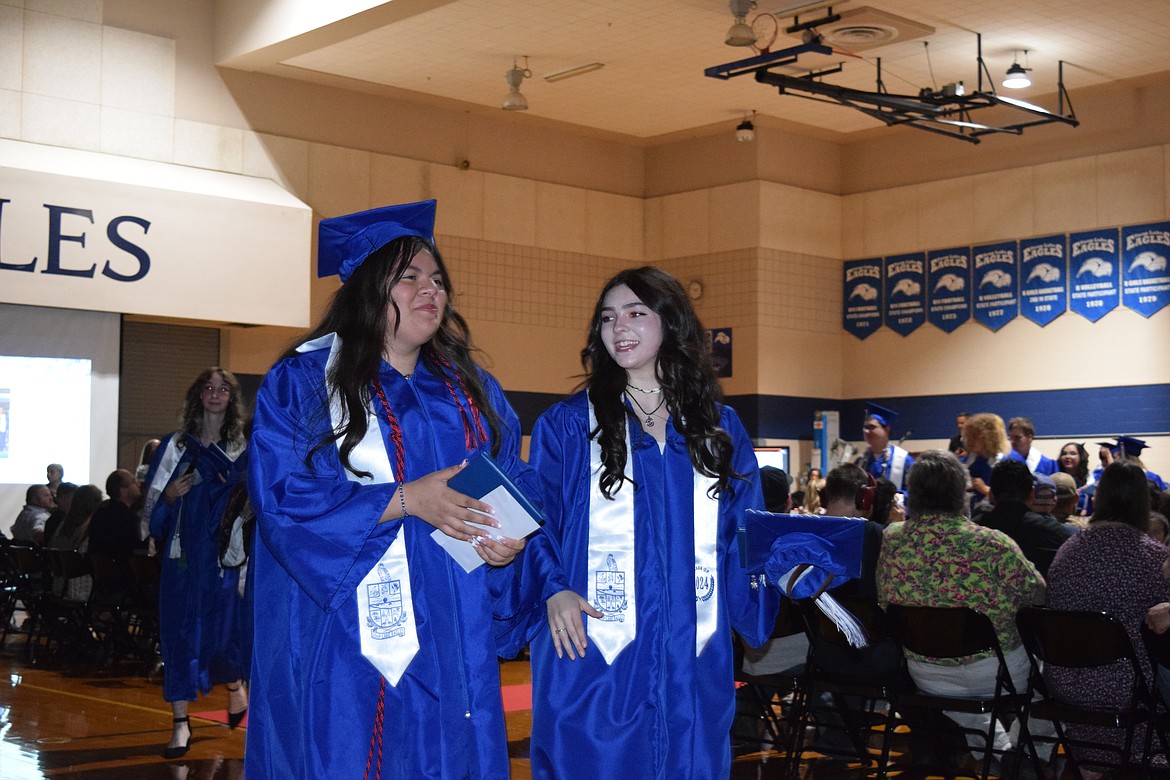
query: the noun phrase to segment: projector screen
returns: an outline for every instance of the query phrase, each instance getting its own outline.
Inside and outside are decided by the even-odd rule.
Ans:
[[[46,466],[52,462],[63,465],[65,481],[103,486],[107,475],[117,466],[118,376],[120,353],[120,315],[114,314],[0,304],[0,528],[6,535],[23,504],[28,485],[46,482]]]

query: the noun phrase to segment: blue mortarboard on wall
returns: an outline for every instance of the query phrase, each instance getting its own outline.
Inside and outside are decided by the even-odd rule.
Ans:
[[[318,277],[324,277],[337,274],[344,283],[369,255],[394,240],[406,236],[417,236],[432,242],[437,202],[433,199],[421,202],[389,206],[322,220],[319,225],[318,244]]]
[[[896,423],[899,415],[894,411],[872,402],[867,402],[865,413],[866,418],[872,417],[877,420],[884,426],[891,427]]]

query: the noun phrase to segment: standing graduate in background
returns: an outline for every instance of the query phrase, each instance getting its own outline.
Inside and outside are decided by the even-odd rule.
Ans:
[[[538,588],[547,604],[547,620],[532,642],[533,711],[530,753],[533,778],[727,778],[731,764],[729,730],[734,713],[732,629],[756,647],[769,637],[777,615],[779,592],[759,585],[741,568],[735,531],[747,508],[763,508],[758,467],[751,442],[734,411],[720,404],[721,393],[710,362],[706,335],[677,280],[653,267],[622,271],[606,284],[596,305],[583,355],[586,389],[553,406],[536,422],[530,460],[541,481],[546,523],[525,554],[525,585]]]
[[[898,413],[869,401],[866,408],[863,423],[863,436],[868,446],[865,452],[857,461],[857,465],[876,479],[885,479],[893,483],[898,491],[905,491],[908,483],[907,476],[914,462],[914,458],[900,445],[890,441],[892,430],[898,419]]]
[[[453,307],[450,279],[432,239],[436,202],[428,201],[322,220],[318,245],[319,274],[339,274],[343,283],[320,324],[269,371],[257,398],[249,481],[260,541],[254,549],[256,631],[245,769],[248,779],[505,778],[509,772],[493,617],[506,619],[515,568],[508,565],[523,547],[523,541],[492,540],[466,521],[496,524],[473,511],[492,508],[446,486],[465,461],[481,450],[493,456],[501,470],[522,484],[527,467],[519,460],[520,424],[496,380],[473,363],[467,325]],[[473,544],[486,564],[467,573],[430,537],[434,530]]]
[[[241,570],[220,567],[218,543],[221,519],[230,493],[243,482],[246,466],[245,418],[239,383],[231,372],[214,366],[203,371],[187,390],[181,429],[168,436],[157,449],[145,482],[148,487],[143,513],[162,560],[160,588],[160,642],[164,667],[163,692],[173,711],[173,734],[163,754],[167,759],[185,756],[192,738],[187,705],[216,684],[226,683],[229,694],[229,724],[233,729],[242,721],[248,706],[243,680],[247,675],[251,615],[240,589]]]

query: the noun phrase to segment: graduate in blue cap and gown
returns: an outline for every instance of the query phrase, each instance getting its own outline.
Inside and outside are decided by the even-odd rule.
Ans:
[[[257,397],[249,479],[259,538],[254,555],[256,620],[251,709],[245,764],[248,780],[264,778],[501,778],[509,769],[496,653],[520,649],[497,645],[496,622],[508,620],[515,567],[510,565],[524,541],[490,538],[467,521],[496,524],[473,510],[490,511],[490,505],[450,489],[446,484],[476,452],[486,452],[525,490],[527,467],[519,460],[520,426],[497,381],[471,361],[468,327],[452,306],[450,279],[432,238],[436,202],[426,201],[321,221],[318,252],[320,275],[339,274],[343,283],[320,324],[270,370]],[[472,545],[486,564],[467,572],[431,537],[435,530]]]
[[[890,441],[892,427],[897,421],[898,413],[870,401],[867,406],[863,423],[863,434],[868,447],[864,454],[858,459],[857,464],[876,479],[883,478],[893,483],[899,491],[905,492],[907,485],[907,475],[914,462],[914,458],[902,447]]]
[[[229,692],[229,726],[234,729],[241,723],[248,707],[244,682],[249,664],[251,625],[250,595],[244,590],[245,569],[220,566],[218,536],[229,497],[244,481],[247,460],[244,409],[241,386],[232,373],[218,366],[202,371],[186,391],[181,429],[167,436],[157,449],[144,483],[147,487],[143,513],[162,559],[159,595],[161,656],[164,663],[163,694],[173,711],[172,736],[162,755],[170,759],[182,757],[189,749],[191,734],[187,703],[210,691],[213,684],[225,684]]]
[[[534,427],[530,461],[540,480],[547,523],[524,554],[524,582],[546,606],[547,622],[541,621],[532,642],[533,709],[530,755],[533,778],[727,778],[731,766],[729,730],[734,714],[732,630],[756,647],[770,637],[780,594],[749,576],[740,562],[736,533],[747,509],[763,507],[758,468],[751,442],[734,410],[722,405],[703,330],[678,282],[657,268],[645,267],[621,272],[606,284],[596,305],[583,355],[586,389],[549,408]]]

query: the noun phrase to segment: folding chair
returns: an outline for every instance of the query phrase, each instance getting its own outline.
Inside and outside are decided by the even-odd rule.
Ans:
[[[737,657],[734,679],[737,685],[737,716],[733,725],[731,738],[744,742],[759,745],[761,751],[776,746],[784,751],[784,776],[794,776],[799,758],[794,750],[798,737],[796,713],[799,709],[800,685],[805,666],[804,661],[775,673],[753,675],[744,671]],[[794,602],[784,597],[770,639],[780,639],[804,633],[804,626]]]
[[[995,723],[1008,713],[1020,718],[1019,741],[1031,757],[1036,755],[1023,716],[1025,695],[1015,690],[996,632],[989,618],[969,608],[961,607],[952,608],[900,605],[890,604],[887,609],[894,635],[906,650],[929,658],[958,659],[991,651],[999,664],[992,694],[984,696],[952,696],[929,694],[916,689],[899,697],[897,704],[900,709],[942,713],[948,711],[989,716],[987,732],[963,727],[962,732],[982,738],[984,758],[980,778],[987,780],[996,752],[1002,758],[1011,752],[994,750]],[[948,751],[942,751],[946,761],[952,761]],[[1013,761],[1013,768],[1018,770],[1020,761]]]
[[[64,657],[66,653],[75,660],[81,660],[86,657],[88,649],[94,638],[89,628],[89,599],[92,589],[91,570],[85,554],[72,550],[49,549],[48,553],[53,580],[52,592],[46,597],[41,634],[48,648],[56,643],[58,654]]]
[[[133,643],[125,607],[125,603],[132,585],[129,567],[122,558],[97,553],[87,555],[93,578],[92,590],[88,605],[90,627],[102,646],[102,663],[111,664],[135,649]]]
[[[12,543],[7,548],[16,565],[17,577],[14,596],[20,611],[24,612],[25,620],[22,629],[26,634],[25,653],[28,659],[35,662],[41,625],[43,621],[45,602],[51,592],[52,577],[48,555],[46,549],[22,544]]]
[[[842,597],[839,602],[854,615],[865,629],[869,642],[866,648],[855,648],[829,618],[809,598],[798,602],[810,642],[810,651],[803,678],[797,734],[805,735],[809,725],[815,725],[818,732],[825,729],[843,731],[852,748],[845,753],[823,743],[813,743],[818,752],[846,755],[859,760],[865,766],[873,765],[877,777],[886,777],[890,754],[890,739],[897,721],[893,702],[909,685],[903,654],[892,633],[885,613],[874,599],[859,597]],[[869,743],[875,727],[880,730],[880,745],[876,757]],[[822,704],[823,695],[827,695],[831,704]],[[803,754],[803,746],[797,743],[798,756]]]
[[[1143,777],[1149,770],[1153,734],[1156,729],[1165,750],[1166,737],[1157,727],[1157,699],[1142,670],[1139,657],[1123,625],[1107,613],[1095,611],[1069,611],[1027,606],[1018,612],[1017,622],[1031,665],[1029,690],[1038,697],[1027,706],[1025,718],[1039,717],[1054,722],[1057,740],[1071,764],[1077,768],[1075,748],[1088,748],[1118,755],[1117,768],[1130,766],[1135,736],[1139,725],[1147,724],[1155,728],[1145,728],[1141,765]],[[1051,666],[1084,669],[1122,663],[1130,668],[1133,682],[1125,705],[1111,705],[1073,701],[1054,693],[1046,683],[1041,668]],[[1067,725],[1093,726],[1124,730],[1122,745],[1083,738],[1069,738]]]

